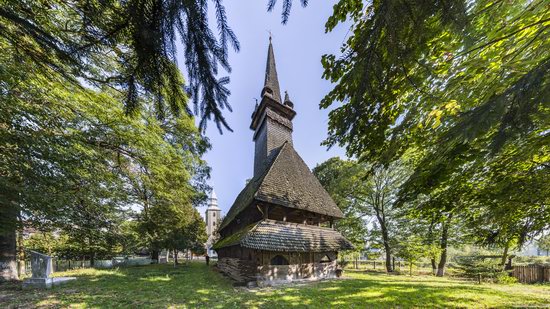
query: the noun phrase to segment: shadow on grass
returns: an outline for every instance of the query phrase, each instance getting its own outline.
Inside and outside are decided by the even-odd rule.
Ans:
[[[550,294],[543,298],[538,298],[535,293],[529,295],[503,292],[488,286],[479,286],[463,282],[401,276],[389,276],[381,274],[348,273],[352,278],[295,286],[262,289],[250,292],[242,289],[235,289],[231,282],[202,263],[192,263],[175,267],[168,265],[155,265],[107,270],[86,269],[58,274],[76,276],[77,280],[51,290],[11,291],[11,297],[0,299],[0,308],[3,302],[15,307],[114,307],[141,308],[148,307],[161,308],[172,307],[231,308],[254,307],[324,307],[426,307],[485,307],[539,304],[550,301]]]

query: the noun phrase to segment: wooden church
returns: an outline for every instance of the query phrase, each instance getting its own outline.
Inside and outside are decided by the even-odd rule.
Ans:
[[[254,167],[254,175],[237,197],[231,208],[219,227],[220,240],[212,247],[218,252],[218,266],[220,270],[238,282],[268,285],[299,280],[314,280],[335,277],[337,268],[336,262],[338,251],[352,249],[352,244],[333,228],[334,221],[343,217],[343,214],[293,147],[292,136],[293,126],[292,121],[296,114],[288,95],[282,101],[278,80],[272,43],[270,38],[264,85],[261,101],[253,113],[250,128],[254,131],[253,140],[255,144]]]

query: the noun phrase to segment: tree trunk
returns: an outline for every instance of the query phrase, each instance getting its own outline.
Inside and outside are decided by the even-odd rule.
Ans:
[[[440,260],[438,264],[437,273],[436,275],[439,277],[443,277],[445,273],[445,268],[447,260],[447,248],[445,248],[444,250],[443,248],[441,255]]]
[[[17,265],[16,259],[17,255],[16,239],[17,217],[17,209],[13,206],[12,202],[10,202],[0,204],[0,281],[5,281],[18,280]]]
[[[92,267],[92,269],[95,265],[95,252],[93,252],[92,254],[91,252],[90,259],[90,267]]]
[[[434,237],[433,230],[436,223],[436,218],[434,217],[432,217],[432,219],[428,229],[428,237],[430,245],[433,245],[435,240]],[[436,258],[437,257],[433,256],[429,258],[431,259],[430,260],[432,268],[432,274],[435,275],[436,275],[437,267],[436,262]]]
[[[509,245],[510,244],[506,243],[501,259],[501,261],[500,265],[502,269],[505,269],[506,267],[506,262],[508,254],[509,246]]]
[[[23,236],[22,229],[21,227],[17,234],[17,241],[18,261],[18,276],[21,277],[25,274],[26,270],[25,265],[25,253],[23,245]]]
[[[15,230],[1,232],[0,237],[0,281],[18,280],[18,275],[16,259],[16,235]]]
[[[157,250],[152,250],[151,253],[151,258],[152,260],[156,260],[158,264],[159,260],[159,251]]]
[[[389,245],[384,244],[385,252],[386,250],[385,257],[385,261],[386,269],[388,273],[393,272],[392,266],[391,263],[391,254]]]
[[[430,260],[431,262],[432,270],[432,274],[435,275],[437,270],[437,268],[436,261],[434,257],[433,256]]]
[[[385,253],[385,260],[386,270],[388,273],[393,272],[391,261],[391,248],[389,244],[389,237],[386,225],[385,224],[385,220],[377,214],[378,223],[379,222],[382,235],[383,242]]]
[[[174,250],[174,265],[178,265],[178,250]]]
[[[452,217],[452,213],[450,213],[447,218],[446,222],[443,224],[441,237],[440,241],[440,245],[441,253],[440,260],[437,267],[437,274],[435,274],[439,277],[443,277],[445,273],[445,268],[447,260],[447,256],[448,234],[448,230],[451,223]]]

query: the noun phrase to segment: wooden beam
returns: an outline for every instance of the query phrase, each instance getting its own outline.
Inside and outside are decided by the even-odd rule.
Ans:
[[[264,215],[264,219],[268,219],[269,217],[269,205],[265,204],[266,205],[263,205],[264,210],[263,215]]]

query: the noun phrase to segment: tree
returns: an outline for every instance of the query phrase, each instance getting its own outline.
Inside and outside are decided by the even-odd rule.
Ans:
[[[227,71],[231,70],[227,58],[229,44],[236,50],[240,48],[238,40],[228,24],[226,13],[221,0],[212,1],[216,13],[219,41],[210,29],[207,14],[209,1],[181,1],[133,0],[129,1],[6,1],[0,9],[0,35],[22,55],[35,63],[38,69],[59,71],[69,82],[77,83],[77,78],[83,78],[89,83],[99,86],[109,85],[124,90],[126,112],[131,113],[139,109],[141,92],[152,95],[155,101],[157,115],[162,118],[168,109],[175,115],[179,115],[182,110],[191,113],[191,109],[187,106],[187,91],[193,99],[196,112],[200,111],[202,118],[201,127],[206,126],[206,120],[213,117],[221,131],[221,126],[229,127],[221,113],[221,109],[231,108],[227,100],[229,93],[226,87],[229,78],[216,78],[219,64]],[[184,48],[185,63],[189,80],[187,90],[176,64],[176,52],[175,45],[177,36],[181,38]],[[106,54],[113,55],[109,61],[105,61]]]
[[[391,260],[391,256],[393,252],[393,244],[398,229],[396,225],[399,211],[397,207],[397,193],[402,182],[406,179],[407,173],[405,166],[401,164],[395,164],[388,168],[373,168],[366,164],[353,161],[343,161],[338,158],[332,158],[315,168],[314,172],[337,203],[344,211],[347,217],[344,221],[344,235],[350,234],[365,233],[365,218],[370,216],[375,218],[374,231],[374,238],[381,246],[385,252],[386,268],[388,272],[393,271]],[[363,236],[363,242],[366,237],[366,232]]]
[[[507,243],[519,246],[548,229],[550,192],[547,183],[550,171],[548,151],[550,109],[545,98],[550,94],[549,71],[550,34],[547,30],[550,16],[544,1],[455,1],[384,1],[372,2],[341,0],[335,5],[333,14],[326,23],[326,30],[331,31],[339,23],[347,19],[353,22],[351,34],[342,48],[342,56],[323,55],[324,77],[334,83],[336,87],[321,101],[321,109],[342,102],[329,113],[329,136],[324,144],[345,146],[349,155],[373,164],[386,166],[398,160],[409,149],[422,149],[422,156],[415,165],[415,171],[403,186],[400,195],[401,200],[410,202],[422,195],[430,195],[449,188],[457,188],[450,197],[461,201],[469,216],[465,217],[471,227],[492,227],[478,242],[487,244],[497,242],[505,248]]]
[[[400,257],[409,262],[409,275],[412,276],[412,272],[413,264],[417,262],[420,259],[429,255],[430,248],[423,244],[421,240],[413,235],[411,235],[400,242],[396,249],[396,256]]]
[[[364,214],[358,204],[359,203],[355,195],[355,190],[356,182],[359,181],[358,176],[361,171],[359,165],[352,161],[343,160],[335,156],[316,166],[313,170],[314,174],[344,214],[344,218],[338,221],[335,225],[336,229],[342,233],[345,237],[353,243],[355,248],[360,251],[364,250],[367,232]]]
[[[115,219],[125,215],[129,204],[137,203],[143,207],[143,218],[147,218],[147,207],[161,203],[198,203],[207,187],[204,181],[208,174],[208,167],[199,158],[209,145],[201,135],[208,120],[213,119],[221,133],[222,127],[230,129],[222,114],[221,109],[231,109],[228,100],[227,77],[218,78],[219,65],[227,72],[231,70],[227,58],[229,45],[238,50],[239,44],[227,21],[222,0],[205,1],[145,0],[119,1],[23,1],[7,0],[0,5],[0,108],[3,112],[0,116],[0,257],[1,279],[15,279],[15,232],[24,223],[73,230],[72,238],[90,243],[103,239],[94,232],[106,230],[113,233]],[[186,85],[175,61],[177,36],[183,42],[186,73],[189,80]],[[207,11],[209,3],[213,3],[218,29],[217,37],[209,27]],[[192,114],[200,115],[200,132],[195,126]],[[194,114],[188,103],[189,96],[194,104]]]
[[[205,162],[199,158],[209,145],[200,135],[192,117],[185,115],[157,120],[152,111],[142,110],[139,117],[126,117],[118,92],[108,89],[90,90],[65,82],[63,77],[53,71],[46,75],[34,70],[35,64],[27,59],[17,57],[10,45],[2,45],[4,53],[0,56],[1,69],[0,106],[3,112],[0,117],[0,193],[1,213],[0,250],[5,271],[2,278],[15,278],[15,231],[21,221],[37,228],[58,229],[71,232],[71,237],[92,250],[100,245],[118,235],[118,223],[129,211],[128,204],[143,205],[138,198],[134,180],[148,180],[147,195],[158,199],[164,195],[190,203],[200,200],[208,172]]]
[[[546,256],[549,256],[550,248],[550,235],[546,235],[542,237],[537,241],[537,245],[540,250],[545,250],[546,252]]]

